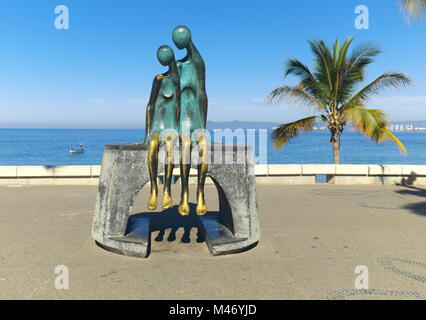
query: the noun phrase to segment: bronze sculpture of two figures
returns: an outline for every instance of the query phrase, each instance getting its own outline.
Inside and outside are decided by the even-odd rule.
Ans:
[[[176,61],[173,50],[168,46],[161,46],[156,53],[160,64],[170,67],[166,73],[157,75],[153,81],[152,89],[146,112],[146,133],[145,142],[148,146],[148,163],[151,185],[150,198],[148,202],[148,210],[155,210],[157,206],[158,189],[157,180],[159,146],[164,145],[166,151],[165,176],[162,204],[163,210],[172,207],[171,188],[171,183],[174,165],[173,161],[174,157],[173,153],[178,141],[180,148],[180,168],[182,189],[181,200],[178,211],[183,216],[190,214],[188,182],[191,165],[191,151],[193,146],[198,145],[198,151],[200,159],[198,167],[197,196],[197,204],[196,211],[197,215],[204,215],[207,211],[204,195],[204,186],[208,169],[207,152],[207,138],[205,133],[207,112],[207,97],[205,87],[205,64],[200,54],[192,41],[190,29],[184,26],[178,26],[173,31],[172,38],[177,48],[181,50],[186,49],[188,54],[182,60]]]

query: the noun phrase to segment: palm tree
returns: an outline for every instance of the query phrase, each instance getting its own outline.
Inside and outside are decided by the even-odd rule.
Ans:
[[[408,19],[418,21],[426,11],[426,0],[399,0],[402,10],[405,12]]]
[[[356,129],[377,142],[382,142],[388,140],[394,141],[402,152],[406,152],[405,146],[389,131],[386,116],[382,110],[365,108],[365,104],[372,95],[377,95],[387,88],[395,88],[412,84],[411,80],[404,74],[396,71],[391,71],[383,74],[373,81],[356,92],[356,88],[360,86],[365,77],[366,67],[374,61],[374,57],[381,52],[377,49],[369,45],[357,47],[349,56],[348,51],[353,39],[349,38],[341,46],[337,39],[331,51],[323,41],[309,41],[310,47],[314,56],[314,67],[313,71],[297,59],[289,59],[284,72],[284,76],[293,75],[300,78],[300,82],[294,86],[285,85],[274,90],[267,96],[267,102],[279,102],[284,99],[296,105],[308,108],[316,115],[281,125],[274,129],[272,136],[274,146],[278,149],[284,146],[288,140],[299,135],[300,131],[312,131],[316,121],[321,120],[326,124],[331,135],[330,143],[333,145],[334,163],[340,163],[340,137],[347,123],[351,122]]]

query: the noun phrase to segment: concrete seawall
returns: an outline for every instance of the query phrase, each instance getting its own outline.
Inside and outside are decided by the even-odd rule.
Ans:
[[[301,185],[316,184],[319,176],[324,176],[328,184],[357,185],[394,185],[398,184],[413,185],[426,185],[426,165],[362,165],[342,164],[338,165],[330,164],[280,164],[276,165],[255,165],[256,182],[260,184]],[[97,165],[85,165],[83,166],[58,166],[54,167],[36,166],[0,166],[0,185],[98,185],[101,166]],[[195,185],[197,172],[192,169],[190,183]],[[179,168],[174,169],[175,182],[179,180]],[[210,179],[207,183],[212,183]]]

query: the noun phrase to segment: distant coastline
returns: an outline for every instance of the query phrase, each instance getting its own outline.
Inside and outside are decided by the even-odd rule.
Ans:
[[[77,130],[141,130],[145,129],[145,125],[143,122],[139,123],[120,124],[116,123],[103,124],[87,123],[78,124],[74,123],[51,124],[45,123],[0,123],[0,129],[30,129],[34,130],[41,129],[51,129],[56,130],[60,129]],[[268,122],[242,121],[234,120],[232,121],[207,121],[207,129],[271,129],[285,122],[285,120],[281,122]],[[407,120],[403,121],[391,121],[390,124],[391,131],[426,131],[426,120]],[[315,130],[327,130],[322,122],[318,122],[315,126]],[[349,131],[352,128],[348,127]]]
[[[102,124],[88,123],[64,123],[58,124],[36,123],[0,123],[0,129],[56,129],[97,130],[142,130],[146,128],[144,122],[136,123],[121,124],[115,123]],[[226,128],[235,129],[239,128],[244,129],[271,129],[281,123],[275,122],[266,122],[244,121],[239,121],[235,120],[233,121],[227,121],[223,122],[215,121],[207,121],[207,129],[224,129]]]

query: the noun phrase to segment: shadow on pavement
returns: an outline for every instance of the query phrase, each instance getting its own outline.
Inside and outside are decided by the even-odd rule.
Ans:
[[[405,189],[397,190],[396,193],[403,195],[416,196],[421,197],[426,199],[426,191],[425,189],[406,184],[398,184],[401,186],[405,187]],[[422,201],[422,202],[411,203],[404,206],[403,208],[411,211],[411,212],[421,216],[425,216],[426,218],[426,201]],[[412,182],[413,183],[415,179],[410,181],[412,185]],[[410,179],[410,177],[406,178]]]
[[[182,227],[184,231],[180,241],[183,243],[190,243],[191,241],[190,234],[193,227],[197,230],[197,235],[196,242],[200,243],[205,241],[204,236],[199,228],[199,224],[200,224],[198,216],[195,214],[196,206],[195,204],[190,204],[190,210],[191,214],[187,216],[181,216],[178,212],[178,206],[174,206],[171,208],[161,212],[145,213],[139,213],[132,215],[132,219],[136,219],[139,217],[150,218],[150,233],[159,232],[154,240],[158,242],[165,241],[166,230],[171,229],[166,240],[170,242],[176,241],[177,235],[176,237],[177,231]],[[208,215],[214,212],[206,214]]]

